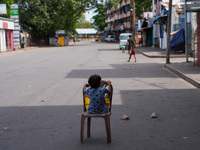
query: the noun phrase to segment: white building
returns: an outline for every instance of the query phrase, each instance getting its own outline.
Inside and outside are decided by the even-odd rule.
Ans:
[[[0,52],[2,52],[12,50],[14,49],[13,42],[13,35],[14,25],[14,21],[10,19],[6,18],[0,17]]]

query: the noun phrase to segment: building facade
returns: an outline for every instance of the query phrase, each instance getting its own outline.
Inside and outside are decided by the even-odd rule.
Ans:
[[[2,52],[9,51],[14,49],[13,40],[13,35],[14,25],[14,21],[10,19],[6,18],[0,17],[0,52]]]
[[[106,26],[104,30],[104,31],[106,34],[107,35],[114,35],[116,39],[114,40],[118,41],[120,33],[132,33],[132,25],[133,27],[132,20],[132,10],[130,4],[131,4],[131,0],[123,0],[117,5],[116,9],[114,6],[108,6],[106,14],[107,14],[108,18],[105,20]]]

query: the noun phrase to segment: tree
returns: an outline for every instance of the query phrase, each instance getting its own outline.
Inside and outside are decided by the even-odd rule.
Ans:
[[[106,9],[107,9],[106,5],[102,4],[98,4],[95,11],[94,12],[98,14],[94,16],[93,17],[92,19],[94,20],[93,24],[99,31],[103,31],[106,24],[105,25],[106,13]]]
[[[136,15],[137,18],[141,18],[141,14],[143,14],[143,8],[145,12],[148,11],[152,11],[152,0],[145,0],[143,1],[139,0],[135,0]]]
[[[75,28],[93,28],[92,24],[88,21],[85,20],[85,16],[86,15],[82,14],[79,20],[78,19],[75,25]]]
[[[11,4],[15,3],[14,2],[14,0],[0,0],[0,4],[6,4],[7,12],[7,14],[1,15],[0,14],[1,17],[10,18],[11,8]]]
[[[50,37],[48,36],[54,34],[56,30],[62,30],[73,31],[77,22],[77,21],[81,16],[81,14],[91,7],[93,7],[96,5],[97,1],[89,0],[16,0],[16,1],[19,5],[19,7],[21,11],[21,26],[25,29],[32,29],[33,33],[33,37],[36,39],[46,38]]]

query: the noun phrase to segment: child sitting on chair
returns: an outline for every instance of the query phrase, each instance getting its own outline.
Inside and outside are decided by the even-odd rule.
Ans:
[[[110,89],[111,82],[109,81],[103,81],[99,75],[93,75],[88,79],[88,83],[90,84],[85,84],[84,87],[84,93],[87,94],[86,97],[89,97],[89,102],[88,113],[93,114],[97,114],[108,113],[109,111],[109,109],[106,104],[105,99],[105,95],[106,93],[110,93],[110,90],[103,86],[100,85],[103,84],[108,84],[108,88]],[[91,87],[87,88],[85,88],[89,86]]]

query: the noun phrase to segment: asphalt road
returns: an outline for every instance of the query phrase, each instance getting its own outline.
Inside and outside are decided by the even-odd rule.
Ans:
[[[27,51],[9,52],[5,54],[0,54],[0,150],[77,150],[81,149],[90,150],[100,150],[104,149],[123,150],[200,150],[200,91],[196,88],[167,70],[163,67],[165,60],[161,59],[148,58],[136,52],[137,64],[132,60],[128,63],[128,57],[127,53],[122,53],[118,48],[118,44],[102,43],[96,43],[82,43],[74,46],[62,47],[53,47],[39,48]],[[106,135],[104,121],[101,119],[92,119],[91,138],[87,138],[85,133],[84,144],[80,144],[80,115],[82,111],[82,88],[91,74],[100,74],[104,80],[111,80],[114,88],[113,103],[111,121],[112,144],[106,144]],[[128,115],[131,120],[121,120],[120,117],[124,114]],[[149,114],[155,112],[158,118],[152,119]]]

